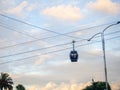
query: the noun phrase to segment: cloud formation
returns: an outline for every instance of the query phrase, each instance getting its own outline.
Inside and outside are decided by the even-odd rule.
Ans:
[[[88,85],[90,85],[90,82],[86,83],[67,83],[67,84],[63,82],[64,83],[57,84],[52,82],[48,82],[45,86],[34,85],[29,88],[29,90],[81,90],[87,86]]]
[[[41,12],[44,14],[48,16],[49,16],[59,19],[72,21],[76,21],[83,18],[83,14],[81,12],[80,8],[74,6],[68,5],[67,6],[63,5],[57,5],[59,6],[55,6],[48,8],[45,9]]]
[[[41,64],[46,60],[47,60],[53,56],[47,55],[42,55],[35,63],[35,65],[40,65]]]
[[[91,2],[93,1],[89,2],[88,7],[90,7],[93,11],[98,12],[104,14],[102,13],[106,14],[115,15],[119,13],[120,9],[120,4],[116,3],[117,2],[113,2],[110,0],[98,0],[95,2]]]
[[[6,12],[10,14],[12,14],[20,17],[23,16],[21,17],[28,15],[32,10],[36,8],[35,4],[30,4],[29,2],[25,1],[21,2],[20,4],[8,9],[9,10],[4,11]]]

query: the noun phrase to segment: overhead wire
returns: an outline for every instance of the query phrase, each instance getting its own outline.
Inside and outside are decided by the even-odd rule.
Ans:
[[[14,31],[21,34],[25,35],[34,39],[39,39],[37,38],[36,38],[31,35],[18,31],[14,29],[12,29],[8,27],[1,25],[0,26],[2,27],[9,30]],[[4,49],[2,48],[0,48],[0,49]],[[21,54],[20,52],[19,54]],[[1,22],[0,21],[0,23],[1,23]],[[51,48],[52,48],[52,47],[51,46]],[[44,49],[45,49],[45,48],[44,47]],[[41,48],[41,50],[42,50],[42,49]],[[33,51],[34,51],[34,50],[33,49]]]
[[[29,53],[33,52],[47,49],[52,48],[54,48],[60,46],[71,44],[71,42],[66,42],[68,43],[59,44],[51,46],[38,49],[31,50],[23,52],[19,52],[19,53],[12,54],[1,56],[0,57],[1,58],[9,57],[12,56],[19,55],[27,53]],[[119,33],[120,31],[114,31],[116,32],[112,32],[104,35],[109,35],[117,33]],[[83,40],[78,40],[75,42],[79,42]],[[94,37],[97,38],[101,36],[96,36],[98,37]],[[88,39],[87,38],[87,40],[88,40]]]
[[[10,17],[1,13],[0,12],[0,16],[2,16],[9,19],[22,23],[30,26],[44,30],[50,32],[57,34],[58,34],[58,35],[44,38],[36,40],[35,41],[46,39],[55,37],[60,35],[69,36],[67,37],[78,38],[76,37],[75,37],[67,35],[67,34],[80,31],[81,30],[73,31],[66,33],[62,34],[54,31],[52,31],[48,29],[37,26],[23,21],[21,20]],[[0,48],[1,49],[8,48],[14,46],[12,47],[19,45],[19,44],[14,45],[3,47]],[[100,25],[92,27],[86,28],[88,29],[101,26],[104,25],[105,25],[107,24],[103,24],[101,25]],[[25,43],[20,43],[20,44],[21,45],[26,43],[24,42]],[[32,36],[27,34],[26,34],[28,36]],[[33,42],[31,41],[27,43]],[[85,30],[84,28],[83,30]],[[34,36],[33,38],[35,38]],[[84,40],[86,40],[85,38]],[[21,33],[21,32],[20,31],[20,33]]]
[[[64,35],[75,32],[78,32],[78,30],[76,31],[74,31],[66,33]],[[9,17],[10,18],[14,20],[18,20],[16,19]],[[55,36],[55,37],[59,35],[63,35],[64,34],[59,34]],[[93,28],[95,27],[90,27],[87,29]],[[28,23],[27,23],[29,25],[33,25]],[[26,23],[25,21],[24,25]],[[103,25],[98,25],[101,26]],[[55,46],[50,46],[53,47]],[[23,53],[18,53],[21,54]],[[98,27],[97,25],[96,27]],[[84,28],[83,30],[85,30]],[[44,39],[46,39],[45,37]],[[31,50],[30,52],[32,52]],[[16,55],[18,55],[17,53]],[[8,19],[8,16],[7,17]],[[23,22],[23,21],[22,20],[22,22]],[[34,28],[34,25],[33,26]],[[20,31],[20,33],[21,33],[21,32]],[[57,34],[57,33],[56,32],[56,34]],[[29,36],[29,35],[28,34],[28,36]],[[49,38],[50,38],[50,37],[49,36]],[[42,39],[41,38],[41,40],[42,40]],[[83,40],[84,40],[84,39],[83,38]],[[86,39],[85,38],[85,40],[86,40]],[[57,44],[57,46],[58,46],[58,45]],[[8,48],[8,47],[7,46],[7,48]],[[28,52],[28,51],[27,50],[27,52]]]
[[[51,32],[58,35],[61,35],[72,38],[76,38],[75,37],[67,35],[57,32],[44,28],[39,26],[28,23],[21,20],[10,17],[1,13],[0,12],[0,16],[2,16],[9,19],[22,23],[32,27],[40,29],[46,31]]]
[[[93,28],[99,27],[110,24],[111,23],[107,23],[105,24],[97,25],[85,28],[73,31],[65,33],[66,34],[74,33],[77,32],[86,30],[90,29],[89,30]]]
[[[24,58],[20,59],[12,60],[13,61],[10,60],[5,62],[1,62],[0,65],[1,65],[14,62],[16,61],[20,61],[31,58],[37,57],[43,55],[50,54],[58,52],[67,50],[73,47],[69,47],[67,48],[61,49],[49,52],[38,55],[36,55]],[[88,45],[95,43],[98,43],[102,41],[96,41],[94,42],[93,42],[85,44],[78,45],[75,47],[80,47]],[[114,37],[106,39],[106,40],[110,40],[118,38],[120,38],[120,36],[115,36],[117,37]]]
[[[0,49],[4,49],[17,46],[20,45],[28,44],[31,43],[36,42],[42,40],[48,39],[60,36],[61,35],[54,35],[56,36],[51,36],[38,39],[25,42],[12,45],[1,47],[0,48]],[[108,25],[106,24],[101,24],[103,25],[98,25],[86,28],[74,31],[66,33],[64,33],[64,35],[76,32],[85,30],[90,29],[97,27],[103,26],[104,25]],[[88,40],[86,39],[80,39],[83,40]],[[30,36],[29,34],[28,36]],[[78,37],[77,36],[77,38],[78,38]]]
[[[15,53],[17,54],[12,54],[5,56],[0,56],[0,58],[8,57],[18,55],[28,53],[38,51],[47,49],[52,48],[54,48],[60,46],[71,44],[72,43],[67,42],[69,43],[59,44],[55,45],[43,48],[31,50],[23,52]]]
[[[31,26],[37,28],[44,30],[47,30],[49,32],[50,31],[51,32],[51,30],[49,30],[45,28],[44,28],[34,25],[31,24],[23,21],[21,20],[16,19],[8,16],[0,13],[1,16],[5,17],[18,22]],[[105,25],[113,23],[113,22],[109,23],[108,23],[95,26],[86,28],[85,29],[73,31],[63,34],[53,31],[52,32],[58,34],[59,35],[63,35],[75,32],[81,31],[86,29],[90,29],[95,27],[99,27]]]
[[[31,36],[32,35],[26,34],[27,36],[33,37],[34,39],[36,39],[35,41],[28,41],[28,42],[19,43],[20,44],[10,45],[10,46],[0,47],[0,49],[10,48],[10,47],[13,47],[18,45],[27,44],[27,43],[32,43],[32,42],[35,42],[41,40],[52,38],[59,36],[59,35],[63,35],[66,36],[67,35],[68,36],[67,34],[74,33],[74,32],[82,31],[82,30],[85,30],[85,29],[82,29],[82,30],[76,30],[76,31],[72,31],[67,33],[64,33],[64,34],[58,33],[56,32],[58,35],[55,35],[55,36],[45,37],[46,38],[36,39],[35,37]],[[40,26],[32,25],[33,24],[28,23],[21,20],[16,19],[8,16],[1,13],[0,13],[0,15],[6,18],[13,20],[33,27],[49,31],[48,29],[45,28],[39,27]],[[103,25],[107,25],[107,24],[97,25],[97,26],[89,27],[89,28],[86,28],[86,29],[94,28],[94,27],[98,27]],[[72,38],[77,38],[77,37],[74,37],[72,36]],[[87,40],[82,38],[83,40]],[[51,30],[50,30],[51,31]],[[20,32],[21,33],[21,32]],[[71,37],[71,36],[70,36]]]
[[[9,30],[14,31],[21,34],[29,37],[35,40],[40,39],[38,38],[37,38],[31,35],[17,30],[13,29],[12,29],[9,27],[2,25],[0,25],[0,27],[2,27]],[[3,49],[2,47],[1,49]],[[1,22],[0,21],[0,23],[1,23]],[[2,22],[2,24],[3,24],[3,23]],[[6,46],[6,48],[7,48],[7,47]]]
[[[38,39],[34,37],[33,36],[26,33],[21,32],[14,29],[12,29],[8,27],[1,25],[0,26],[1,27],[2,27],[9,30],[17,32],[26,36],[30,37],[34,39]]]

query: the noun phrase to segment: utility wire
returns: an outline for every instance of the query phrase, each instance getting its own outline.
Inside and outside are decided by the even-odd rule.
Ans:
[[[12,60],[10,60],[5,62],[1,62],[0,65],[1,65],[13,62],[18,61],[22,61],[26,59],[37,57],[43,55],[50,54],[58,52],[67,50],[73,48],[71,47],[67,48],[62,49],[49,52],[38,55],[36,55],[24,58],[15,60],[10,61]],[[85,44],[78,45],[75,47],[80,47],[88,45],[95,43],[98,43],[102,41],[100,40],[101,41],[97,41]],[[118,38],[120,38],[120,36],[115,36],[117,37],[114,37],[106,39],[106,40],[110,40]]]
[[[34,39],[38,39],[36,38],[31,35],[18,31],[14,29],[12,29],[8,27],[1,25],[0,26],[2,27],[9,30],[14,31],[16,32],[24,35],[30,37]]]
[[[61,35],[54,35],[56,36],[51,36],[39,39],[34,40],[21,43],[16,44],[3,47],[0,47],[0,49],[4,49],[17,46],[20,45],[28,44],[31,43],[36,42],[42,40],[48,39],[60,36]],[[101,24],[103,25],[98,25],[86,28],[74,31],[66,33],[64,33],[64,35],[76,32],[85,30],[90,29],[97,27],[103,26],[104,25],[108,25],[106,24]],[[84,40],[88,40],[86,39],[81,39]]]
[[[1,25],[0,26],[2,27],[9,30],[14,31],[16,32],[27,36],[37,40],[39,38],[36,38],[31,35],[18,31],[14,29],[12,29],[8,27]],[[4,49],[2,48],[0,48],[0,49]],[[6,48],[8,48],[7,46]],[[1,22],[0,21],[0,23],[1,23]]]
[[[0,26],[2,27],[9,30],[14,31],[16,32],[24,35],[32,38],[36,40],[37,40],[39,39],[29,34],[18,31],[14,29],[12,29],[8,27],[1,25]],[[4,49],[2,48],[0,48],[0,49]],[[0,21],[0,23],[1,23],[1,22]]]
[[[0,58],[3,58],[13,56],[23,54],[33,52],[43,50],[51,48],[54,48],[60,46],[71,44],[72,43],[63,43],[65,44],[60,44],[48,47],[37,49],[28,51],[16,53],[17,54],[12,54],[4,56],[1,56]]]
[[[71,42],[67,42],[67,43],[55,45],[48,47],[38,49],[26,51],[25,52],[21,52],[13,54],[6,55],[2,56],[0,56],[0,58],[4,58],[8,57],[22,54],[29,53],[42,50],[46,49],[53,48],[60,46],[71,44]],[[114,33],[119,33],[120,31],[117,31],[110,33],[104,35],[116,34]],[[75,41],[77,42],[81,42],[83,40],[77,40],[79,41]],[[100,37],[101,36],[97,36],[96,38]]]
[[[32,27],[40,29],[46,31],[51,32],[55,34],[61,35],[72,38],[76,38],[75,37],[67,35],[57,32],[51,30],[41,27],[28,23],[21,20],[10,17],[6,15],[0,13],[0,16],[3,16],[4,17],[12,20],[15,21],[25,24]]]
[[[111,23],[105,23],[107,24],[103,24],[90,27],[86,28],[73,31],[66,33],[64,34],[69,34],[81,31],[84,31],[89,29],[89,30],[93,28],[99,27],[110,24]]]
[[[17,46],[20,45],[27,44],[35,42],[46,39],[55,37],[53,36],[51,37],[47,37],[39,39],[32,41],[25,42],[13,45],[2,47],[0,47],[0,49],[4,49]]]
[[[36,42],[36,40],[38,41],[39,40],[51,38],[58,37],[56,36],[62,35],[74,38],[78,38],[76,37],[72,37],[74,36],[66,35],[68,34],[80,31],[85,30],[85,29],[84,29],[73,31],[66,33],[63,34],[49,30],[45,28],[44,28],[34,25],[31,24],[17,19],[10,17],[0,13],[0,15],[6,18],[19,22],[30,26],[44,30],[52,32],[58,34],[58,35],[44,38],[40,39],[38,39],[34,37],[32,36],[35,40],[36,39],[35,42]],[[0,48],[1,49],[8,48],[13,46],[13,47],[20,44],[20,45],[25,44],[27,44],[27,42],[25,43],[26,42],[22,43],[21,43],[14,45],[3,47]],[[104,24],[91,27],[87,28],[86,29],[90,29],[96,27],[98,27],[109,24],[109,23],[105,24]],[[26,35],[29,36],[31,37],[31,35]],[[85,38],[84,40],[86,40]],[[82,39],[83,39],[83,38],[82,37]],[[29,44],[29,41],[28,42]]]
[[[113,32],[104,34],[106,35],[106,36],[117,33],[120,33],[120,30]],[[102,37],[100,36],[95,36],[97,37],[93,37],[95,38]]]

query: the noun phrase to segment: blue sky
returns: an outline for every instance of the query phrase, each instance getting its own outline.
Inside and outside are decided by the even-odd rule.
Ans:
[[[14,82],[14,86],[18,84],[23,84],[29,90],[82,90],[85,86],[90,84],[93,77],[97,81],[104,81],[104,68],[103,63],[101,42],[96,41],[102,41],[100,37],[93,39],[90,43],[84,39],[89,39],[93,34],[100,32],[109,25],[115,23],[120,20],[120,1],[118,0],[1,0],[0,3],[0,72],[8,72],[12,77]],[[115,25],[108,29],[105,33],[106,49],[106,53],[108,73],[108,80],[112,88],[112,90],[116,90],[120,89],[120,80],[119,76],[120,72],[119,70],[120,60],[120,25]],[[69,53],[72,49],[72,40],[76,41],[75,45],[76,45],[75,49],[79,52],[79,61],[76,63],[71,63],[69,59]],[[33,27],[6,17],[7,16],[36,26],[41,27],[39,28]],[[48,49],[44,49],[31,52],[22,54],[14,55],[16,54],[38,49],[42,48],[46,48]],[[34,56],[36,56],[31,58],[25,59],[23,58]],[[31,44],[27,42],[32,41]],[[69,34],[61,35],[65,33]],[[42,39],[46,37],[48,39]],[[26,42],[26,44],[20,44]],[[66,45],[60,45],[65,43]],[[67,50],[59,51],[63,49]],[[59,44],[60,46],[55,46]],[[47,48],[53,46],[55,47]],[[39,29],[43,28],[45,29]]]

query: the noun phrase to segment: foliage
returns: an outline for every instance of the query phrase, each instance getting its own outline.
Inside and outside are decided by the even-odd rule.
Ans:
[[[25,90],[25,88],[22,84],[18,84],[16,87],[17,90]]]
[[[13,88],[12,84],[13,86],[13,83],[12,78],[8,76],[10,75],[7,73],[1,73],[0,80],[0,90],[4,90],[2,89],[6,90],[9,89],[7,90],[12,90]]]
[[[106,86],[106,83],[104,82],[93,82],[92,85],[88,86],[84,89],[82,90],[105,90]],[[109,84],[108,85],[108,90],[111,90],[111,88]]]

